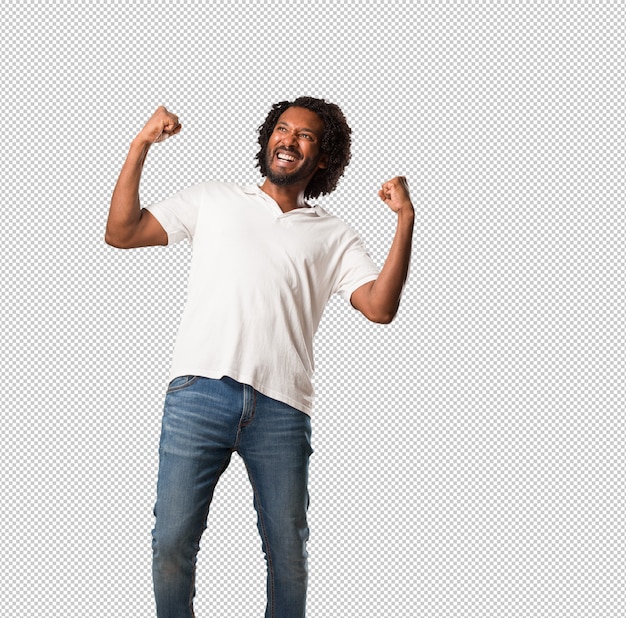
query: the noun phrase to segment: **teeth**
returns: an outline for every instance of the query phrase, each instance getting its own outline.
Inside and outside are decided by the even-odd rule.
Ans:
[[[292,162],[296,160],[295,157],[288,155],[284,153],[278,153],[277,156],[279,159]]]

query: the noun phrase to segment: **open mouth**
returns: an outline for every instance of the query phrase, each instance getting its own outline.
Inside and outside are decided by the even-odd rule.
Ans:
[[[276,159],[281,162],[286,164],[290,164],[294,163],[298,160],[297,156],[291,153],[281,150],[276,153]]]

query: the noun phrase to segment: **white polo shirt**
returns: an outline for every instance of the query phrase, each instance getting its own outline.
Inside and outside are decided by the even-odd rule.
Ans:
[[[357,234],[347,225],[318,206],[283,213],[277,203],[256,185],[244,186],[227,183],[205,182],[191,187],[148,207],[168,234],[168,245],[188,238],[193,247],[186,302],[174,350],[170,379],[183,375],[198,375],[213,378],[229,377],[252,386],[262,393],[311,415],[313,398],[312,378],[314,370],[313,339],[328,299],[336,292],[349,301],[352,292],[362,285],[377,278],[379,271],[370,258]]]

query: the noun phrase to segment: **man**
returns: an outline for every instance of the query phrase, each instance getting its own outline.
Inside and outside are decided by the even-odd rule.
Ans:
[[[141,172],[150,147],[182,130],[177,116],[160,106],[133,141],[112,196],[105,240],[114,247],[127,248],[170,244],[186,238],[194,245],[186,303],[176,343],[163,414],[153,540],[153,578],[158,617],[185,618],[193,616],[196,557],[216,484],[235,450],[244,460],[251,481],[267,568],[267,618],[297,618],[305,616],[307,580],[307,518],[312,396],[313,338],[328,298],[338,292],[371,321],[388,324],[395,316],[409,265],[414,215],[405,179],[399,176],[383,184],[378,196],[397,214],[397,230],[383,268],[378,272],[354,231],[320,207],[305,200],[332,192],[350,159],[350,131],[341,109],[323,100],[305,97],[275,104],[259,130],[258,164],[265,179],[261,186],[207,182],[196,185],[146,209],[140,208],[139,189]]]

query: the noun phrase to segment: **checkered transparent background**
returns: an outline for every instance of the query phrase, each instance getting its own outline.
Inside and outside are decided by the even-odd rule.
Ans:
[[[336,193],[320,202],[359,231],[377,263],[382,264],[394,232],[394,217],[375,195],[380,182],[402,172],[409,180],[418,213],[412,267],[399,316],[391,326],[370,325],[338,298],[331,299],[316,340],[317,388],[312,466],[309,616],[318,617],[616,617],[625,615],[625,322],[624,47],[625,9],[621,2],[421,2],[372,0],[323,2],[41,2],[8,0],[0,7],[0,108],[2,112],[0,243],[1,406],[0,459],[0,616],[64,617],[153,616],[150,543],[161,409],[171,354],[183,302],[190,251],[186,245],[121,252],[102,242],[108,202],[130,140],[159,103],[180,114],[183,133],[151,150],[143,178],[142,199],[146,204],[202,179],[255,182],[256,130],[273,102],[307,93],[340,103],[354,131],[353,160]],[[235,457],[216,493],[199,559],[197,616],[253,617],[263,616],[265,573],[251,496],[243,467]]]

